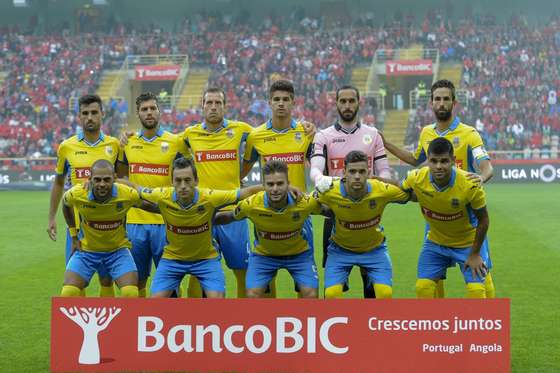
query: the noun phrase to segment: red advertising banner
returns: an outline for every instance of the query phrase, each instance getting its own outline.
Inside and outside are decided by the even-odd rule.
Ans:
[[[427,59],[421,59],[417,60],[394,60],[386,61],[386,75],[390,76],[405,75],[431,75],[433,72],[432,61]]]
[[[137,65],[139,66],[135,66],[135,80],[174,80],[178,78],[180,73],[181,68],[180,65],[163,65],[141,66]]]
[[[330,301],[323,300],[229,299],[224,300],[194,299],[53,298],[51,325],[51,370],[55,372],[176,371],[219,372],[299,372],[318,373],[417,372],[478,372],[510,372],[510,303],[508,299],[473,300],[469,299],[418,300],[414,299],[376,300],[347,299]]]

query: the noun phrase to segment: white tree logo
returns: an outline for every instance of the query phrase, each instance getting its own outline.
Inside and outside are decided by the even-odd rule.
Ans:
[[[99,332],[105,330],[114,317],[120,313],[121,308],[111,307],[81,307],[79,308],[74,306],[68,309],[64,307],[59,308],[62,313],[73,321],[83,329],[83,341],[78,360],[79,364],[100,364],[100,352],[98,338]]]

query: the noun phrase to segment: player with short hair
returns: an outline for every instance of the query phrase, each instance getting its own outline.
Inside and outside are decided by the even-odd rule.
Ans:
[[[256,186],[233,190],[221,190],[198,188],[198,180],[197,171],[191,159],[179,158],[173,163],[173,187],[147,188],[140,188],[142,198],[157,204],[166,224],[168,244],[164,247],[164,252],[151,285],[151,291],[152,297],[169,297],[178,286],[186,274],[190,274],[198,279],[206,296],[210,298],[223,298],[225,293],[225,281],[220,259],[220,252],[214,244],[212,236],[213,218],[216,211],[229,204],[233,204],[261,190],[262,186]]]
[[[493,177],[493,170],[489,155],[485,149],[482,138],[475,128],[461,122],[459,118],[453,115],[453,110],[457,104],[455,87],[451,81],[443,79],[435,82],[431,87],[430,104],[436,118],[436,123],[424,127],[421,131],[416,151],[413,153],[400,148],[384,140],[386,149],[403,161],[414,166],[419,166],[427,160],[427,150],[430,143],[436,138],[443,137],[453,143],[456,164],[457,168],[467,171],[467,177],[477,183],[485,183]],[[495,293],[494,283],[489,272],[485,280],[487,298],[495,298]],[[444,297],[443,281],[444,277],[438,283],[438,287],[436,291],[436,297]],[[480,174],[476,174],[475,163],[479,166]],[[492,267],[491,259],[489,259],[488,270]],[[488,241],[484,244],[488,247]]]
[[[80,97],[78,118],[82,127],[82,131],[62,142],[57,151],[57,159],[56,174],[51,192],[47,231],[51,240],[56,241],[57,230],[56,221],[56,215],[65,187],[65,178],[67,188],[84,183],[90,176],[90,167],[97,159],[105,159],[115,164],[119,151],[119,143],[116,138],[105,135],[101,130],[101,125],[104,115],[102,101],[99,96],[89,94]],[[100,296],[114,296],[114,289],[109,274],[100,266],[99,278],[100,284]],[[66,240],[66,250],[65,261],[67,264],[70,258],[72,240],[67,229]],[[76,219],[80,216],[75,212]],[[79,225],[78,219],[75,225]]]
[[[336,90],[336,105],[339,117],[338,121],[333,125],[320,131],[314,138],[311,159],[310,179],[315,181],[316,188],[321,192],[330,189],[333,179],[342,177],[344,173],[344,158],[351,150],[360,150],[368,155],[368,166],[370,175],[374,175],[389,179],[391,175],[383,141],[376,128],[360,124],[358,113],[360,108],[360,94],[356,87],[349,85],[345,85]],[[329,240],[333,226],[332,219],[326,217],[324,221],[323,234],[323,267],[325,267],[328,253]],[[374,288],[367,285],[369,281],[366,270],[361,269],[364,294],[364,298],[375,298]]]
[[[489,219],[486,207],[485,193],[481,184],[469,177],[468,173],[454,166],[456,163],[453,146],[449,140],[440,137],[430,142],[427,152],[428,166],[411,171],[401,184],[403,190],[415,193],[423,215],[429,227],[418,262],[418,279],[416,285],[417,297],[422,298],[435,298],[436,281],[445,275],[448,267],[460,264],[467,287],[467,298],[486,298],[484,282],[489,262],[488,249],[485,238],[489,225]]]
[[[157,95],[150,92],[146,92],[139,95],[136,99],[136,112],[142,126],[141,130],[129,138],[125,136],[119,156],[117,166],[117,173],[120,178],[126,177],[135,184],[150,188],[162,187],[171,185],[171,168],[175,159],[189,153],[178,136],[163,130],[159,125],[160,113]],[[150,275],[152,263],[157,267],[166,243],[166,232],[163,218],[160,214],[148,212],[137,208],[130,208],[127,217],[127,232],[132,245],[131,251],[137,267],[139,280],[138,285],[140,297],[146,297],[146,283]]]
[[[127,212],[133,206],[149,208],[148,204],[141,200],[137,191],[127,186],[115,183],[116,176],[113,163],[107,160],[101,159],[94,162],[91,166],[88,186],[80,184],[75,185],[64,194],[63,201],[63,213],[71,234],[71,256],[66,269],[61,296],[79,296],[90,280],[94,273],[103,267],[120,288],[122,297],[138,297],[137,283],[138,279],[136,267],[130,252],[131,244],[126,235],[125,225]],[[78,236],[75,224],[75,209],[79,214],[81,219],[80,236]]]
[[[331,234],[325,271],[325,298],[338,298],[343,296],[343,286],[347,281],[353,266],[358,266],[366,270],[368,278],[368,286],[374,287],[377,298],[392,298],[392,266],[386,243],[386,239],[380,224],[382,214],[387,204],[392,202],[406,203],[411,196],[394,185],[373,179],[368,179],[370,170],[367,153],[359,151],[350,151],[344,159],[344,177],[340,180],[333,181],[331,189],[326,192],[317,194],[319,202],[329,207],[333,211],[334,228]]]
[[[218,213],[215,219],[216,223],[222,223],[247,218],[251,219],[255,227],[255,247],[249,258],[247,277],[247,296],[251,298],[259,298],[264,296],[267,288],[279,269],[286,269],[294,279],[302,298],[318,298],[318,277],[314,259],[314,252],[310,250],[308,242],[302,238],[302,230],[308,216],[313,213],[321,214],[321,206],[315,199],[305,196],[299,200],[295,200],[289,193],[288,165],[284,162],[272,160],[267,162],[262,169],[264,191],[258,193],[239,203],[234,212],[229,211]]]

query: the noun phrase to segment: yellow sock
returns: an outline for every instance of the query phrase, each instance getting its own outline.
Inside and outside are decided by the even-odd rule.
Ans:
[[[330,299],[341,298],[343,295],[343,286],[342,284],[339,284],[332,286],[325,289],[325,297],[326,299]]]
[[[86,292],[85,288],[83,289],[81,289],[80,292],[80,296],[84,297],[86,296]]]
[[[382,284],[374,284],[374,289],[376,297],[377,298],[381,299],[386,298],[392,298],[392,287],[388,285]]]
[[[246,296],[246,288],[245,284],[246,274],[247,271],[243,269],[236,269],[238,270],[233,270],[234,275],[235,275],[237,287],[237,298],[245,298]]]
[[[145,298],[146,298],[147,292],[146,288],[141,288],[143,289],[138,289],[138,297]],[[121,292],[122,294],[122,289]]]
[[[437,286],[435,281],[428,279],[417,279],[416,284],[416,290],[417,298],[424,299],[431,299],[435,297],[436,286]]]
[[[264,294],[264,298],[268,298],[272,299],[276,298],[277,294],[276,287],[276,276],[274,276],[272,280],[270,282],[268,286],[270,291],[269,292]]]
[[[197,278],[196,277],[191,275],[189,278],[189,280],[187,294],[189,298],[202,298],[202,289],[200,284]]]
[[[76,297],[80,296],[81,290],[81,289],[75,286],[71,285],[64,285],[63,287],[60,295],[63,297]]]
[[[485,278],[485,282],[486,298],[495,298],[495,289],[492,277],[490,273],[487,273],[486,277]]]
[[[139,291],[137,286],[135,285],[129,285],[121,287],[121,297],[132,297],[137,298],[139,294]]]
[[[467,286],[467,292],[466,297],[469,298],[486,298],[484,285],[480,283],[468,283]]]
[[[115,293],[114,286],[112,285],[110,286],[100,286],[100,297],[115,297]]]
[[[442,279],[441,279],[436,282],[435,297],[436,298],[445,298],[444,280]]]

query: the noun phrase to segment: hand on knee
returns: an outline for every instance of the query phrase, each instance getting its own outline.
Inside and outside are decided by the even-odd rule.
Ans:
[[[392,298],[392,287],[388,285],[384,284],[374,284],[373,286],[377,298],[383,299],[384,298]]]
[[[328,299],[341,298],[343,295],[343,285],[341,284],[336,284],[338,285],[331,286],[325,289],[325,298]]]
[[[416,284],[416,290],[417,298],[426,299],[434,298],[435,296],[436,286],[436,282],[432,280],[428,279],[417,279]]]
[[[250,288],[246,289],[246,294],[247,298],[260,298],[264,297],[265,289],[259,288]]]

